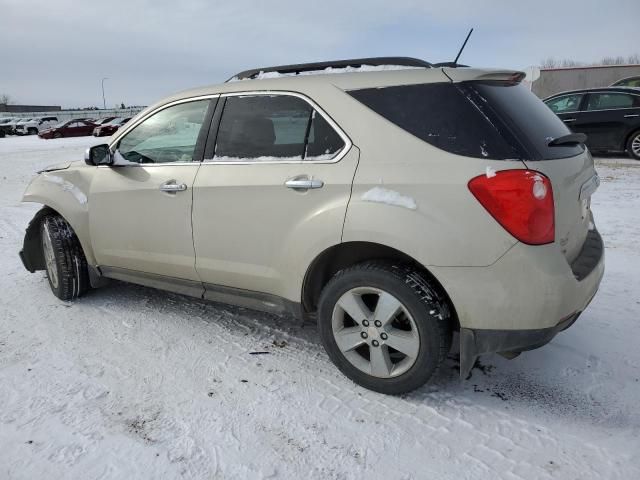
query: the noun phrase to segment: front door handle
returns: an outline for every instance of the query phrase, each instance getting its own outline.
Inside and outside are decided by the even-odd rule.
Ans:
[[[175,193],[175,192],[184,191],[187,189],[187,185],[183,183],[179,184],[174,180],[170,180],[160,185],[159,189],[164,192]]]
[[[296,179],[291,179],[285,182],[285,186],[292,189],[297,190],[301,190],[316,189],[321,188],[325,185],[323,181],[311,178],[294,178]]]
[[[627,114],[629,115],[624,115],[624,118],[632,118],[639,117],[640,115],[640,114]]]
[[[566,119],[563,119],[563,122],[568,123],[576,121],[576,118],[570,118]]]

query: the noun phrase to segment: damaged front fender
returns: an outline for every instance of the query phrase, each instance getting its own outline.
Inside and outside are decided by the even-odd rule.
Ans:
[[[88,195],[90,183],[90,168],[78,167],[52,171],[45,171],[34,178],[24,193],[23,202],[40,203],[45,207],[38,212],[28,226],[23,249],[21,256],[27,270],[32,271],[38,270],[43,268],[39,242],[39,229],[42,218],[48,214],[59,214],[69,223],[79,240],[89,265],[96,264],[91,244],[88,217]]]

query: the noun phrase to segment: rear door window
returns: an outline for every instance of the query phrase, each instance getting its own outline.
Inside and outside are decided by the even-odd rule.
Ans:
[[[309,103],[298,97],[287,95],[243,95],[227,97],[219,127],[216,142],[214,161],[284,161],[327,160],[335,157],[346,144],[335,130]]]
[[[634,108],[634,96],[622,93],[608,92],[610,93],[590,93],[589,96],[586,109],[590,111],[599,110],[630,108]]]

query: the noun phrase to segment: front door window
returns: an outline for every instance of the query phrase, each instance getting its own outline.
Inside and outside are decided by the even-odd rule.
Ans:
[[[135,163],[140,164],[149,164],[183,162],[193,162],[198,138],[210,101],[206,100],[200,100],[175,105],[164,109],[148,118],[124,135],[118,143],[115,153],[114,163],[119,164]]]

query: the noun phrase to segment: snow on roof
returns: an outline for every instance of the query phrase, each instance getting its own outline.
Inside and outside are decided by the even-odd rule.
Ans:
[[[271,71],[267,72],[261,71],[254,77],[250,78],[244,78],[232,77],[229,82],[248,80],[255,80],[277,78],[302,76],[311,75],[350,73],[401,70],[407,70],[424,69],[427,67],[419,67],[388,64],[390,65],[364,65],[356,67],[349,66],[343,67],[328,67],[323,69],[297,72],[288,72],[284,73],[275,71]]]

